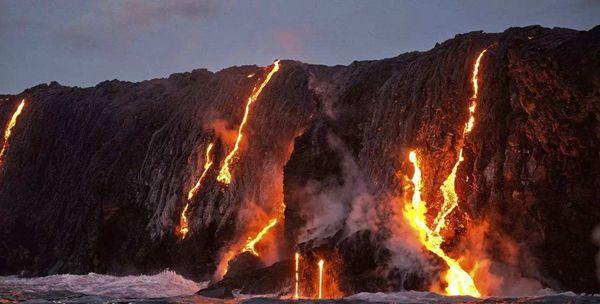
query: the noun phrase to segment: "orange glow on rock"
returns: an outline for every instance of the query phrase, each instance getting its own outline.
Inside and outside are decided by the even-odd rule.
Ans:
[[[213,277],[214,277],[215,280],[220,280],[227,274],[229,265],[229,261],[235,257],[235,252],[231,250],[227,250],[222,256],[218,265],[215,273]]]

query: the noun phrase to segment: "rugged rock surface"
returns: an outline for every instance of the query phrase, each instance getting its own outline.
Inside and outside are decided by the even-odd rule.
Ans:
[[[459,208],[452,215],[448,251],[459,254],[475,226],[488,225],[483,243],[488,257],[547,287],[591,293],[600,289],[595,274],[592,231],[600,222],[600,116],[600,28],[584,31],[531,27],[510,29],[500,34],[471,33],[459,35],[426,52],[414,52],[383,60],[355,62],[350,65],[330,67],[285,61],[252,107],[239,158],[233,167],[234,181],[226,188],[215,181],[220,163],[230,149],[251,88],[269,71],[255,66],[234,67],[214,73],[203,70],[137,83],[106,81],[92,88],[70,88],[54,83],[36,86],[16,96],[4,96],[0,104],[0,121],[8,121],[20,98],[29,101],[13,132],[0,176],[0,273],[34,275],[95,272],[125,274],[157,271],[169,267],[195,280],[210,279],[225,251],[233,250],[285,205],[285,219],[258,248],[267,268],[231,275],[210,287],[225,296],[235,288],[251,292],[279,292],[289,287],[290,259],[298,248],[309,264],[323,257],[336,262],[335,285],[341,293],[406,289],[428,289],[440,269],[435,260],[422,253],[413,236],[399,221],[404,178],[412,174],[407,151],[418,148],[425,182],[424,199],[437,207],[443,202],[439,188],[456,161],[472,89],[470,81],[474,59],[487,47],[480,71],[480,89],[475,128],[464,140],[465,159],[458,171]],[[195,183],[204,162],[204,148],[214,141],[216,162],[190,207],[190,236],[181,241],[173,234],[189,189]]]
[[[221,280],[198,292],[197,294],[207,297],[218,298],[233,298],[234,292],[238,292],[242,294],[265,294],[282,293],[287,292],[292,282],[289,273],[293,271],[292,261],[288,259],[277,262],[267,267],[262,264],[259,258],[249,253],[243,253],[229,264],[229,268],[227,273]]]

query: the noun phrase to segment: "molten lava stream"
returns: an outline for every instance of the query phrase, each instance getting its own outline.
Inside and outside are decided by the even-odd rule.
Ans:
[[[192,199],[195,195],[201,186],[204,179],[208,171],[213,163],[211,155],[211,151],[214,145],[213,143],[209,143],[206,150],[205,162],[202,174],[192,189],[188,193],[188,200],[185,205],[180,217],[180,223],[176,230],[177,234],[184,240],[189,230],[188,226],[187,213],[188,209]]]
[[[479,297],[480,293],[476,287],[474,282],[470,275],[462,269],[459,263],[445,254],[441,247],[444,240],[440,233],[445,226],[446,218],[458,205],[458,196],[455,187],[456,176],[458,167],[463,160],[463,147],[461,146],[459,150],[459,156],[450,174],[443,183],[440,188],[443,194],[444,202],[433,222],[434,229],[429,228],[426,218],[427,208],[426,203],[421,200],[420,191],[422,187],[421,172],[418,165],[417,157],[415,151],[411,151],[409,157],[415,169],[412,181],[414,187],[414,191],[412,199],[412,205],[405,206],[404,214],[413,228],[418,232],[420,241],[430,251],[437,255],[445,261],[449,268],[445,276],[445,280],[448,285],[445,291],[451,295],[469,295]],[[471,80],[473,93],[470,99],[469,112],[469,117],[464,127],[463,136],[465,136],[471,132],[474,126],[475,120],[474,114],[477,106],[479,87],[478,77],[481,60],[488,49],[484,49],[478,56],[474,64]]]
[[[207,147],[205,159],[205,163],[203,168],[203,172],[198,180],[194,186],[188,193],[188,200],[192,199],[199,189],[207,173],[207,172],[212,165],[213,163],[211,156],[211,151],[214,145],[213,143],[209,143]]]
[[[405,217],[411,226],[418,234],[419,241],[431,252],[443,259],[449,268],[444,278],[448,285],[445,290],[448,295],[468,295],[477,297],[481,296],[471,277],[460,265],[457,261],[451,258],[442,250],[441,246],[444,240],[440,234],[434,231],[428,226],[426,217],[427,209],[426,202],[422,201],[421,196],[422,182],[421,171],[418,165],[417,155],[415,151],[411,151],[408,158],[414,167],[414,173],[412,179],[414,189],[411,204],[406,204],[403,211]]]
[[[256,251],[255,246],[267,233],[267,232],[277,224],[277,218],[272,218],[268,223],[262,230],[258,232],[254,238],[248,237],[246,243],[239,252],[248,252],[258,257],[261,255]],[[221,258],[214,276],[215,278],[220,279],[224,277],[228,270],[228,266],[230,261],[235,257],[236,250],[232,250],[231,247]]]
[[[12,133],[12,128],[16,125],[17,121],[17,120],[23,109],[25,105],[25,99],[23,99],[15,111],[12,115],[10,120],[5,130],[4,134],[4,138],[2,147],[0,151],[0,166],[2,165],[4,157],[5,152],[9,145],[9,139]]]
[[[269,223],[253,238],[249,237],[247,242],[244,247],[243,246],[242,252],[249,252],[255,256],[259,256],[258,252],[255,249],[255,245],[266,235],[269,230],[277,224],[277,220],[278,219],[274,218],[269,221]]]
[[[279,64],[279,60],[274,62],[273,67],[264,80],[258,87],[254,89],[246,104],[244,114],[241,122],[238,129],[238,132],[234,147],[230,153],[226,157],[220,170],[217,180],[225,185],[229,185],[232,179],[230,167],[234,159],[237,155],[241,141],[243,137],[243,131],[248,119],[250,107],[258,98],[260,94],[264,88],[268,83],[272,77],[280,68]]]
[[[458,204],[458,196],[456,192],[455,185],[456,176],[458,167],[463,160],[463,147],[461,146],[459,150],[459,156],[451,172],[451,173],[443,183],[440,189],[441,189],[443,195],[444,201],[440,211],[433,222],[435,226],[435,232],[438,233],[445,227],[445,218],[455,209]],[[488,49],[484,49],[479,55],[474,63],[471,81],[472,84],[473,94],[470,99],[469,114],[468,120],[464,127],[463,137],[466,137],[473,129],[475,122],[475,118],[474,116],[477,103],[479,88],[478,77],[481,60]]]

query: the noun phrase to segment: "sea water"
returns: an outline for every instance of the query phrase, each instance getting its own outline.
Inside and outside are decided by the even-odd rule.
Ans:
[[[196,282],[186,279],[172,271],[167,270],[155,275],[119,276],[104,275],[92,273],[85,275],[62,274],[43,277],[25,278],[14,276],[0,277],[0,303],[22,302],[27,303],[196,303],[200,304],[227,303],[286,303],[291,302],[312,303],[317,301],[310,299],[296,301],[271,295],[238,295],[233,299],[225,300],[206,298],[194,294],[197,291],[207,286],[207,282]],[[411,291],[387,293],[361,293],[340,299],[331,299],[318,301],[324,303],[483,303],[487,304],[506,303],[600,303],[600,295],[591,295],[577,294],[569,292],[557,293],[547,290],[542,290],[538,295],[529,297],[493,298],[478,299],[464,296],[453,297],[445,296],[430,292],[423,292]]]

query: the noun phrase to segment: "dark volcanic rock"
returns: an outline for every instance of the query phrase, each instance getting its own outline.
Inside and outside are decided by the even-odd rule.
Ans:
[[[233,67],[214,73],[202,69],[138,83],[105,81],[92,88],[65,87],[57,83],[36,86],[16,96],[0,96],[0,121],[7,122],[21,97],[29,101],[12,133],[0,176],[0,274],[104,273],[127,274],[157,272],[167,267],[196,280],[210,279],[224,250],[240,243],[285,205],[285,221],[272,230],[276,246],[257,248],[277,253],[281,262],[261,267],[277,260],[277,254],[260,262],[246,255],[238,269],[200,294],[227,298],[236,288],[246,293],[271,293],[289,289],[292,265],[289,259],[298,245],[310,263],[320,255],[333,258],[338,265],[335,283],[342,293],[366,291],[430,288],[441,267],[422,255],[412,236],[398,223],[404,178],[413,174],[407,151],[418,148],[426,187],[422,196],[435,210],[443,200],[439,187],[451,170],[463,143],[465,159],[457,171],[459,206],[450,216],[449,232],[455,236],[445,249],[459,256],[475,222],[488,226],[483,243],[487,256],[548,287],[591,293],[600,289],[594,271],[596,249],[591,240],[592,229],[600,223],[600,72],[600,28],[578,31],[531,26],[493,34],[475,32],[456,36],[426,52],[414,52],[383,60],[354,62],[350,65],[330,67],[285,61],[252,107],[239,156],[232,168],[234,181],[226,188],[215,181],[221,162],[230,149],[249,94],[268,71],[255,66]],[[189,207],[190,235],[179,241],[174,233],[189,189],[194,185],[204,164],[204,148],[213,141],[215,164]],[[470,81],[474,60],[484,48],[489,49],[482,61],[475,129],[463,139],[469,97],[473,94]]]
[[[197,294],[207,297],[218,298],[232,298],[235,291],[244,294],[271,294],[283,291],[290,286],[291,282],[290,274],[293,270],[292,260],[284,260],[276,263],[268,267],[256,268],[253,261],[249,261],[249,257],[255,257],[246,253],[237,258],[234,262],[230,263],[230,270],[223,279],[197,292]],[[236,263],[240,267],[245,268],[243,272],[238,269],[234,269]]]

